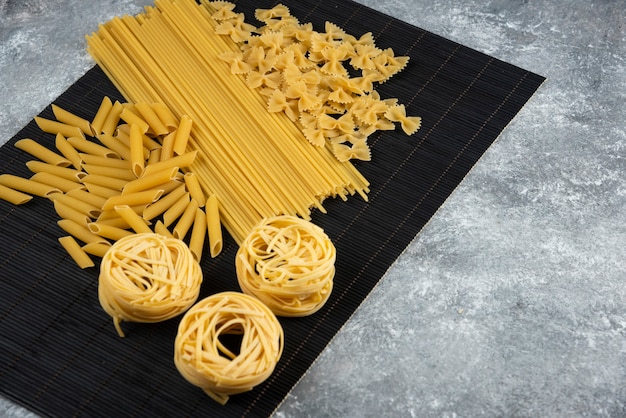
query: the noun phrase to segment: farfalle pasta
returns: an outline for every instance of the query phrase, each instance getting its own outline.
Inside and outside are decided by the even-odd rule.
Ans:
[[[370,160],[371,154],[367,142],[368,136],[377,131],[395,129],[397,122],[406,135],[413,135],[420,127],[422,118],[399,113],[406,108],[395,108],[395,100],[382,100],[374,89],[374,84],[386,82],[408,65],[409,56],[396,56],[392,48],[381,49],[377,46],[371,33],[367,33],[358,38],[345,32],[342,28],[331,22],[325,22],[324,31],[315,31],[310,23],[300,23],[284,5],[280,4],[268,9],[257,9],[254,17],[264,25],[249,31],[249,37],[242,39],[241,32],[232,30],[223,30],[230,21],[241,23],[241,14],[235,14],[233,4],[225,2],[208,2],[219,20],[218,33],[229,36],[240,45],[241,59],[230,57],[231,74],[246,74],[248,86],[267,98],[267,111],[274,113],[283,112],[298,125],[308,142],[317,147],[322,147],[330,143],[336,159],[344,162],[353,159]],[[301,124],[303,112],[319,117],[316,127],[308,120]],[[335,125],[329,118],[341,120],[340,133]],[[350,132],[358,132],[358,141],[351,137]],[[337,138],[346,139],[340,144]]]

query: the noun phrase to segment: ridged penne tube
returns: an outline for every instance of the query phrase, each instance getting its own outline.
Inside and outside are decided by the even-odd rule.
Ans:
[[[96,235],[116,241],[126,236],[133,234],[133,232],[125,229],[99,222],[93,222],[88,224],[89,230]]]
[[[137,233],[152,233],[152,231],[144,219],[137,214],[132,208],[126,205],[116,206],[115,211],[130,225],[131,229]]]
[[[89,192],[99,197],[107,199],[112,196],[121,194],[121,191],[109,188],[101,185],[83,181],[84,185]]]
[[[151,104],[154,111],[162,122],[168,129],[171,133],[175,130],[178,125],[178,123],[175,117],[167,106],[160,102],[156,102]]]
[[[91,123],[87,120],[52,103],[51,107],[55,117],[58,121],[69,125],[78,127],[83,133],[89,136],[94,136],[95,132],[92,128]]]
[[[149,124],[138,115],[131,110],[125,106],[120,114],[120,118],[130,125],[134,124],[138,126],[142,134],[147,132],[149,128]]]
[[[195,199],[191,199],[187,205],[184,211],[178,220],[172,232],[175,237],[179,239],[184,239],[189,231],[192,225],[196,215],[196,211],[199,207],[198,203]]]
[[[106,119],[109,113],[112,108],[113,104],[111,100],[108,96],[104,96],[93,119],[92,118],[91,125],[95,135],[97,136],[101,133]]]
[[[84,171],[88,174],[102,175],[122,180],[131,181],[136,179],[135,175],[127,168],[117,168],[113,167],[96,165],[88,164],[83,164],[82,167]]]
[[[195,217],[192,228],[191,235],[189,241],[189,247],[196,260],[199,262],[201,260],[206,239],[207,232],[206,215],[202,209],[198,208],[196,210]]]
[[[136,206],[145,205],[155,202],[162,196],[163,192],[162,190],[148,190],[118,195],[108,198],[102,208],[104,210],[111,210],[120,205]]]
[[[144,209],[142,217],[147,220],[151,220],[163,214],[166,210],[174,205],[178,200],[184,196],[186,191],[183,183],[181,185],[170,192],[154,203],[149,205]]]
[[[112,154],[106,157],[113,158],[120,158],[124,160],[130,161],[131,157],[130,149],[127,145],[122,142],[117,138],[107,133],[103,133],[98,137],[99,141],[103,144],[105,148],[109,150]]]
[[[160,162],[150,165],[145,168],[144,175],[145,176],[161,170],[168,169],[173,167],[184,168],[191,166],[198,152],[197,150],[194,150],[181,155],[176,156],[171,158],[167,160],[161,160]]]
[[[77,198],[70,195],[71,191],[67,193],[56,193],[52,194],[49,198],[55,202],[60,202],[66,205],[90,218],[96,219],[101,213],[102,209],[98,207],[93,204]]]
[[[117,158],[113,158],[103,157],[103,156],[84,153],[79,153],[84,165],[85,164],[100,166],[104,166],[114,168],[119,168],[126,169],[130,171],[130,161]]]
[[[64,192],[68,192],[75,189],[83,189],[86,187],[82,184],[47,172],[39,172],[30,177],[30,179],[37,182],[46,184],[52,187],[60,190]]]
[[[58,238],[58,241],[70,256],[81,269],[92,267],[95,265],[93,261],[89,256],[72,236],[65,236]]]
[[[54,208],[57,214],[60,218],[70,220],[82,226],[87,226],[91,221],[90,217],[85,214],[66,204],[59,200],[53,200]]]
[[[63,167],[71,166],[71,161],[64,157],[47,148],[35,141],[29,138],[26,138],[19,140],[15,143],[15,147],[27,153],[44,162]]]
[[[66,137],[70,137],[75,136],[84,138],[84,133],[79,127],[60,122],[37,116],[34,119],[39,128],[46,133],[50,133],[55,135],[59,133]]]
[[[11,189],[28,194],[46,198],[55,193],[62,193],[61,189],[51,186],[48,184],[39,182],[32,179],[28,179],[10,174],[0,174],[0,185],[4,186]]]
[[[11,203],[15,205],[20,205],[26,203],[31,200],[32,200],[32,196],[28,194],[24,193],[1,184],[0,185],[0,199],[4,200]]]
[[[89,183],[106,187],[110,189],[117,190],[121,192],[128,181],[123,179],[119,179],[111,177],[105,175],[93,174],[89,174],[83,178],[82,181],[85,184]]]
[[[209,238],[209,248],[211,257],[216,257],[221,252],[223,245],[223,239],[221,225],[221,220],[219,210],[219,203],[216,195],[212,194],[207,200],[205,208],[207,230]]]
[[[70,161],[72,166],[77,169],[81,169],[82,160],[79,153],[66,139],[62,134],[57,134],[55,140],[55,146],[60,153],[68,160]]]
[[[182,115],[180,119],[179,125],[176,131],[176,135],[174,143],[174,153],[177,155],[181,155],[185,154],[190,135],[193,122],[191,118],[187,115]]]
[[[145,164],[144,151],[143,138],[143,134],[140,128],[137,124],[130,124],[130,152],[131,158],[130,158],[132,166],[131,170],[136,177],[140,177],[144,169]]]
[[[170,207],[163,213],[163,221],[164,225],[169,227],[173,222],[181,216],[190,202],[190,197],[189,193],[186,193],[180,198]]]
[[[115,101],[112,106],[103,124],[101,134],[113,135],[116,129],[120,119],[120,115],[122,111],[123,107],[119,101]]]
[[[178,172],[178,167],[166,168],[160,171],[152,172],[148,174],[147,169],[151,166],[147,166],[143,176],[137,179],[127,183],[123,187],[123,194],[133,193],[150,189],[169,182],[177,178],[176,177]]]
[[[75,137],[67,137],[67,141],[76,149],[80,152],[96,155],[109,158],[119,158],[120,156],[109,148],[105,147],[94,142],[88,140],[84,138],[73,136]]]
[[[83,171],[66,167],[62,167],[43,162],[41,161],[34,160],[26,162],[27,168],[34,173],[38,173],[42,172],[49,173],[62,178],[72,181],[76,182],[80,182],[86,175]]]
[[[206,200],[204,193],[200,185],[197,175],[193,172],[186,172],[183,177],[187,190],[190,194],[192,199],[195,199],[198,203],[200,207],[204,207]]]
[[[108,244],[108,241],[101,237],[94,234],[88,229],[86,225],[82,225],[70,219],[62,219],[57,222],[58,226],[72,236],[80,241],[84,243],[97,243]]]
[[[102,258],[111,247],[111,243],[88,243],[80,247],[87,253]]]
[[[169,130],[161,120],[150,104],[142,102],[143,103],[136,103],[135,107],[144,121],[148,123],[150,130],[155,135],[159,136],[168,134]]]

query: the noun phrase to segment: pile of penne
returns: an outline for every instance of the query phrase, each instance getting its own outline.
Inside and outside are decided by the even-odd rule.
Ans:
[[[154,232],[186,241],[196,260],[200,260],[208,237],[211,257],[218,256],[222,247],[222,236],[218,201],[215,195],[206,196],[196,176],[189,168],[195,158],[197,151],[188,152],[186,147],[192,123],[191,119],[185,115],[177,120],[168,108],[159,103],[121,103],[104,97],[93,119],[87,120],[53,104],[52,109],[55,119],[35,117],[35,121],[43,132],[55,135],[55,151],[28,137],[15,142],[15,146],[33,157],[26,165],[34,174],[28,178],[7,174],[0,175],[0,198],[17,205],[29,202],[34,195],[49,199],[59,217],[58,226],[68,234],[58,240],[81,268],[95,266],[91,256],[102,257],[114,242],[127,235],[143,232]]]

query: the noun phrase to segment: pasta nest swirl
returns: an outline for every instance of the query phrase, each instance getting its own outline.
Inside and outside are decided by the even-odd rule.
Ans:
[[[253,228],[241,245],[236,256],[236,269],[238,281],[243,292],[254,296],[261,300],[278,316],[305,316],[315,313],[325,304],[331,294],[335,272],[336,249],[331,241],[321,228],[311,222],[295,216],[281,215],[265,219]]]
[[[124,336],[120,326],[120,321],[151,323],[163,321],[174,317],[185,311],[195,303],[198,298],[203,277],[200,265],[193,256],[187,245],[181,240],[154,233],[140,233],[123,237],[112,245],[102,259],[99,278],[98,293],[101,306],[113,319],[116,328],[120,336]]]
[[[282,354],[284,343],[283,330],[275,315],[259,300],[251,296],[238,292],[227,291],[208,296],[200,301],[187,311],[180,322],[174,346],[174,362],[181,375],[190,383],[203,389],[205,393],[222,405],[226,403],[230,396],[251,390],[270,376]],[[242,338],[237,350],[228,347],[225,343],[227,335],[236,335]]]

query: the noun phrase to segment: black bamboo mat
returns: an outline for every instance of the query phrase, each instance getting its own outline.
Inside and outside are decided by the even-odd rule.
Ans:
[[[332,297],[321,311],[307,318],[282,319],[286,341],[285,351],[273,375],[253,391],[232,397],[225,407],[219,406],[180,376],[173,363],[173,344],[178,319],[152,325],[123,323],[127,338],[119,339],[108,316],[100,308],[97,297],[97,269],[79,270],[56,241],[64,233],[57,227],[52,205],[40,197],[18,208],[0,200],[0,387],[2,394],[40,415],[60,417],[81,416],[269,416],[400,254],[463,179],[467,173],[539,87],[544,78],[347,0],[285,0],[293,15],[321,30],[325,20],[334,22],[356,37],[371,31],[380,47],[392,47],[397,55],[410,55],[410,66],[378,89],[382,97],[396,97],[407,106],[407,114],[423,116],[422,129],[410,138],[400,132],[382,132],[371,137],[373,160],[357,166],[373,184],[368,203],[356,196],[346,201],[326,201],[327,214],[314,213],[314,222],[324,228],[337,246],[337,273]],[[104,95],[124,100],[99,69],[95,66],[54,102],[60,106],[90,119]],[[217,259],[203,258],[204,285],[203,296],[222,290],[238,290],[234,269],[235,243],[227,237],[223,252]],[[28,176],[24,163],[31,158],[13,146],[15,141],[29,136],[53,147],[54,137],[41,133],[33,121],[0,149],[0,172]],[[237,8],[252,20],[254,7],[273,7],[273,1],[238,1]],[[40,115],[53,117],[49,106]]]

